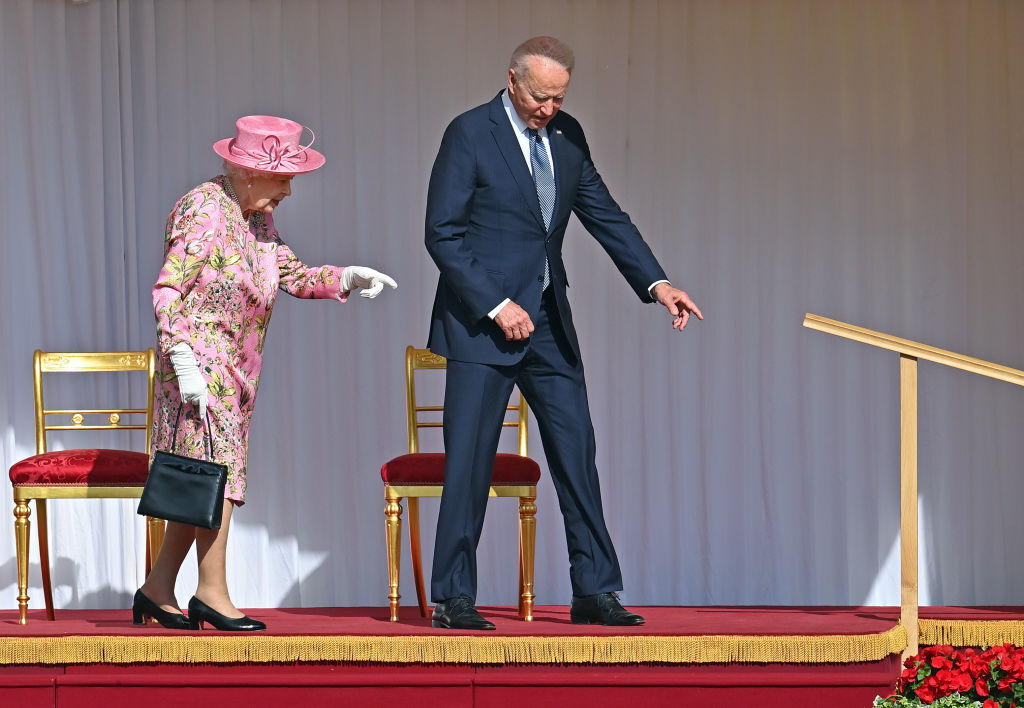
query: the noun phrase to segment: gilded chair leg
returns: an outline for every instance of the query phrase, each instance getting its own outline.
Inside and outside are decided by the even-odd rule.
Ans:
[[[536,496],[520,497],[519,511],[520,523],[519,533],[520,549],[520,589],[519,616],[526,621],[532,621],[535,595],[533,591],[534,587],[534,561],[535,551],[536,521],[535,517],[537,509],[535,502]]]
[[[389,581],[389,595],[390,621],[397,622],[400,596],[399,591],[401,539],[401,520],[402,508],[400,503],[401,498],[387,498],[385,512],[386,520],[386,535]]]
[[[411,554],[418,605],[422,617],[427,617],[427,600],[424,586],[419,529],[418,498],[410,497],[408,501],[408,513]]]
[[[39,550],[42,582],[47,619],[51,622],[55,620],[54,608],[51,579],[48,540],[47,499],[36,499],[37,523],[37,529],[39,541]]]
[[[145,571],[145,575],[148,576],[157,557],[162,544],[165,530],[165,521],[154,517],[146,517],[146,537],[147,541]]]
[[[15,510],[14,508],[18,582],[18,594],[19,624],[23,625],[27,624],[27,610],[29,597],[27,593],[28,584],[30,516],[31,512],[27,500],[15,500]]]

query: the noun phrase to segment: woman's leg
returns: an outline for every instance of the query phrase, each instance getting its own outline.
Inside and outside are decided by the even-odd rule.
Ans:
[[[175,522],[168,522],[163,540],[159,552],[150,572],[140,590],[147,597],[163,610],[173,612],[180,612],[174,593],[176,578],[182,563],[196,538],[196,527]]]
[[[234,505],[230,500],[225,499],[224,504],[221,528],[217,530],[196,529],[196,540],[199,571],[198,586],[195,594],[196,598],[218,612],[230,618],[240,618],[245,616],[233,604],[230,598],[226,582],[226,547],[231,515]]]

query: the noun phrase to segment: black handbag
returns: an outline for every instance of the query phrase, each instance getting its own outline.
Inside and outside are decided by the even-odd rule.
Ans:
[[[177,522],[207,529],[220,529],[222,517],[224,493],[227,475],[227,466],[213,461],[212,429],[207,411],[206,421],[210,460],[196,459],[161,450],[155,452],[138,508],[138,514]],[[179,408],[172,435],[172,446],[176,446],[178,425],[183,411]]]

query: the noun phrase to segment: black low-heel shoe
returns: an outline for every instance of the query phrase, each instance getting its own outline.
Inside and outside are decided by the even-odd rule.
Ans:
[[[155,620],[163,627],[167,629],[177,629],[186,630],[190,628],[189,621],[184,614],[171,612],[162,609],[138,589],[134,596],[132,611],[133,615],[133,624],[138,625],[145,624],[145,618],[151,618]]]
[[[216,629],[223,631],[259,631],[267,629],[265,623],[245,616],[238,618],[230,618],[216,611],[193,596],[188,603],[189,624],[191,629],[196,630],[203,628],[203,623],[207,622]]]

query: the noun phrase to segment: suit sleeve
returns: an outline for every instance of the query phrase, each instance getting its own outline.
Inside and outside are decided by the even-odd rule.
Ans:
[[[488,275],[486,270],[474,255],[470,245],[470,224],[477,178],[476,151],[463,126],[456,119],[446,129],[432,170],[428,190],[425,226],[425,242],[427,250],[439,269],[443,280],[475,318],[482,319],[506,297],[498,283]]]
[[[576,123],[575,130],[577,143],[584,152],[579,183],[573,210],[584,226],[595,238],[609,255],[618,269],[643,302],[653,302],[647,287],[659,280],[668,280],[667,276],[651,250],[629,217],[619,206],[612,197],[593,163],[582,129]]]

